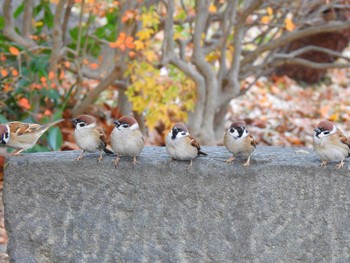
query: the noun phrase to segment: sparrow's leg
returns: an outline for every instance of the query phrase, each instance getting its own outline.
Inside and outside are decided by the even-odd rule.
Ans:
[[[344,161],[342,159],[341,162],[337,165],[336,166],[337,169],[339,169],[343,168],[344,165]]]
[[[235,159],[236,158],[232,155],[226,162],[227,163],[232,163]]]
[[[137,156],[134,156],[133,159],[133,165],[135,166],[137,163]]]
[[[250,156],[251,158],[250,154],[246,162],[246,163],[243,164],[244,167],[245,165],[245,167],[250,165]]]
[[[102,151],[104,150],[100,150],[100,154],[98,160],[99,164],[103,158],[102,155]]]
[[[118,165],[120,160],[120,156],[118,154],[114,162],[114,164],[117,168]]]
[[[327,165],[327,161],[322,160],[324,161],[321,162],[321,166],[326,166]]]
[[[188,170],[190,170],[192,166],[193,159],[191,159],[190,163],[187,169]]]
[[[76,159],[76,161],[78,161],[82,159],[83,157],[83,155],[85,151],[84,149]]]
[[[18,149],[16,150],[12,153],[10,154],[13,156],[17,156],[22,155],[20,153],[24,150],[23,147],[22,149]]]

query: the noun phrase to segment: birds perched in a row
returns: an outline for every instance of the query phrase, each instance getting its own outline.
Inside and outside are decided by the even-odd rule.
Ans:
[[[110,135],[110,140],[113,151],[107,148],[106,136],[103,130],[97,126],[95,118],[89,115],[82,115],[71,120],[75,124],[74,137],[78,146],[82,151],[76,160],[81,160],[86,152],[100,152],[98,161],[102,161],[102,150],[108,154],[116,153],[115,165],[118,165],[121,156],[133,157],[133,164],[136,165],[137,161],[137,157],[142,151],[144,147],[144,139],[137,122],[133,117],[126,115],[115,121],[114,120],[115,127]],[[322,160],[321,165],[323,166],[332,161],[341,161],[336,167],[339,169],[344,167],[344,159],[350,157],[350,140],[331,122],[326,120],[320,122],[314,130],[313,145],[316,152]],[[4,124],[0,124],[0,143],[12,148],[16,149],[11,155],[18,155],[24,150],[26,150],[34,146],[43,133],[64,119],[42,125],[38,124],[17,122],[11,122]],[[198,156],[207,154],[202,151],[199,144],[189,132],[184,123],[179,122],[175,124],[166,137],[165,141],[168,154],[175,160],[185,160],[190,161],[188,168],[192,167],[193,160]],[[250,135],[243,121],[234,121],[224,135],[224,144],[226,148],[232,155],[226,162],[231,163],[238,154],[248,159],[243,166],[249,166],[251,155],[256,147],[256,142],[253,136]]]
[[[137,157],[141,152],[144,146],[144,141],[142,133],[140,132],[138,123],[133,117],[126,115],[115,121],[114,120],[115,127],[110,136],[111,145],[114,152],[117,156],[114,162],[117,167],[121,156],[133,157],[133,164],[136,165],[137,161]],[[108,154],[113,154],[113,152],[107,148],[106,137],[102,129],[96,125],[96,120],[91,116],[85,114],[71,120],[75,126],[74,137],[77,145],[82,151],[77,160],[82,159],[85,151],[90,152],[100,151],[100,155],[98,159],[99,163],[102,159],[102,150]]]

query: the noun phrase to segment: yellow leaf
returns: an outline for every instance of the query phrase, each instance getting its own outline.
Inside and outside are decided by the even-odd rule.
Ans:
[[[293,31],[295,29],[295,25],[290,18],[286,18],[285,21],[285,26],[288,31]]]
[[[40,27],[44,25],[44,22],[43,21],[39,21],[35,23],[35,27]]]
[[[147,29],[144,29],[136,33],[136,35],[139,39],[140,40],[149,40],[154,32],[154,30],[150,28],[145,28]]]
[[[273,9],[271,7],[267,7],[266,12],[267,10],[267,14],[270,16],[273,15]]]
[[[261,23],[266,24],[268,24],[270,21],[270,17],[268,16],[263,16],[261,19]]]
[[[142,50],[146,47],[145,46],[144,42],[139,40],[135,40],[134,43],[135,45],[135,49],[138,50]]]
[[[217,11],[217,7],[215,5],[211,4],[208,9],[209,12],[213,13]]]

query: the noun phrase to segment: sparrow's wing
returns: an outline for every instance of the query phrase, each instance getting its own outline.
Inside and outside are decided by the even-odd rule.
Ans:
[[[341,142],[342,143],[346,145],[350,148],[350,140],[338,129],[335,134],[337,135]]]
[[[45,130],[43,130],[41,125],[37,124],[32,124],[17,122],[11,122],[7,124],[9,126],[10,130],[10,142],[7,144],[11,147],[17,148],[18,147],[24,147],[28,148],[32,147],[40,137]]]
[[[186,136],[189,138],[191,146],[196,147],[198,151],[198,155],[202,154],[203,155],[207,155],[207,154],[201,151],[200,144],[190,135]]]
[[[255,147],[256,147],[257,144],[253,136],[249,134],[248,136],[248,140],[249,140],[251,145]]]
[[[46,124],[41,125],[39,124],[32,123],[12,122],[8,123],[11,133],[17,135],[15,136],[20,136],[28,134],[33,134],[37,133],[41,134],[47,130],[47,129],[56,124],[63,121],[63,119],[61,119],[54,122]]]
[[[102,128],[98,127],[97,126],[94,130],[95,135],[100,139],[101,143],[101,148],[105,148],[107,144],[106,141],[106,136]]]
[[[28,134],[32,134],[41,130],[42,126],[38,124],[25,123],[17,122],[9,122],[8,125],[10,129],[11,134],[15,134],[16,136],[20,136]]]

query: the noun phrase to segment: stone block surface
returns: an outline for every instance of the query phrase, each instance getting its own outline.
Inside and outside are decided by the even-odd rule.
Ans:
[[[9,238],[8,252],[12,262],[193,262],[350,262],[350,179],[349,160],[343,170],[335,170],[335,162],[320,168],[320,162],[312,150],[274,147],[258,147],[253,155],[250,167],[241,167],[245,160],[236,160],[231,165],[224,162],[231,156],[224,147],[202,147],[209,156],[196,158],[191,170],[187,170],[188,163],[169,159],[164,147],[146,147],[139,158],[139,162],[134,168],[129,158],[123,158],[117,168],[112,164],[114,157],[106,156],[101,163],[97,163],[98,154],[87,154],[83,160],[77,162],[78,151],[25,154],[19,157],[11,157],[5,170],[4,187],[5,223]]]

